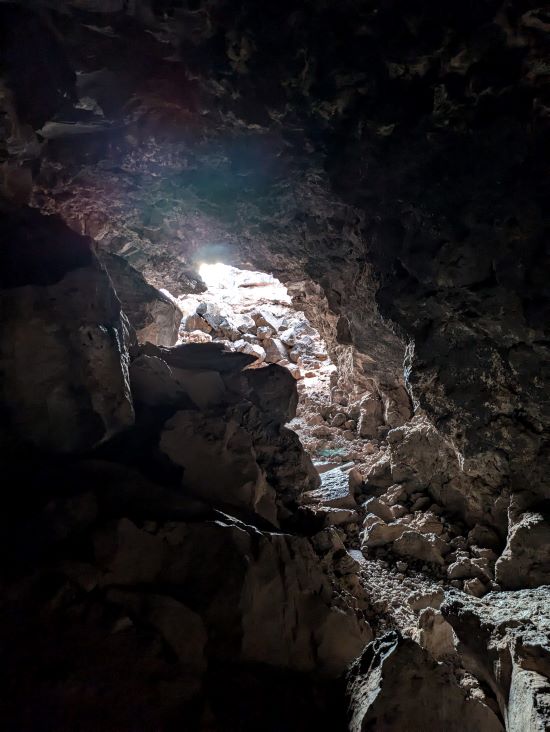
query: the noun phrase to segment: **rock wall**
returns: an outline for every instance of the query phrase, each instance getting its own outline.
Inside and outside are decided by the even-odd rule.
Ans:
[[[9,674],[4,717],[13,728],[160,728],[235,729],[265,727],[264,708],[275,728],[338,728],[345,716],[345,696],[339,674],[358,657],[347,691],[353,729],[383,729],[416,717],[422,727],[452,726],[449,708],[471,729],[539,730],[548,725],[547,642],[533,639],[528,606],[546,637],[545,588],[550,581],[548,485],[550,419],[548,357],[548,13],[521,0],[467,4],[396,0],[380,3],[132,1],[0,2],[1,377],[1,451],[7,483],[5,549],[16,561],[3,568],[3,648]],[[277,367],[248,370],[249,358],[200,344],[170,349],[179,313],[162,288],[178,296],[205,291],[197,269],[204,260],[269,271],[284,282],[325,340],[346,381],[344,393],[331,396],[329,419],[355,421],[346,389],[373,389],[355,428],[373,445],[349,474],[334,471],[320,482],[295,435],[284,427],[295,406],[295,383]]]
[[[61,222],[32,211],[7,211],[1,217],[0,284],[1,288],[0,359],[3,418],[3,442],[9,443],[14,437],[37,448],[62,453],[68,453],[93,447],[131,425],[134,419],[128,372],[129,327],[106,273],[97,260],[91,240],[76,235]]]
[[[333,555],[346,551],[329,530],[315,529],[297,503],[302,490],[316,488],[319,479],[295,434],[283,427],[296,411],[296,382],[289,372],[277,365],[248,371],[252,356],[224,350],[222,344],[186,344],[169,349],[136,342],[108,276],[97,260],[91,243],[54,218],[20,210],[3,217],[1,366],[3,379],[2,463],[5,483],[19,488],[6,496],[6,527],[1,546],[14,560],[2,565],[1,645],[7,671],[1,713],[8,729],[171,729],[184,723],[187,729],[251,729],[263,705],[273,705],[272,681],[296,704],[301,694],[310,699],[312,718],[333,714],[343,699],[338,685],[322,693],[328,679],[338,677],[373,636],[359,599],[341,579],[354,568],[338,570]],[[226,708],[223,674],[230,674],[235,694],[264,679],[250,709]],[[301,728],[300,714],[286,719],[289,730]]]
[[[136,270],[123,258],[112,253],[99,251],[99,255],[108,272],[125,313],[135,331],[138,342],[148,342],[161,346],[173,346],[177,343],[182,314],[173,298],[148,284],[141,273]]]

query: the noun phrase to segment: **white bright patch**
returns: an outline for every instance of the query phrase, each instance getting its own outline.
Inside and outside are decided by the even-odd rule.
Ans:
[[[271,275],[255,271],[243,270],[221,263],[210,264],[204,263],[199,266],[199,273],[209,291],[218,290],[226,291],[224,299],[230,298],[234,302],[251,302],[255,300],[269,301],[287,304],[292,302],[285,286],[277,279]]]
[[[199,264],[198,271],[207,289],[203,292],[181,296],[177,301],[183,315],[180,343],[195,342],[221,341],[226,349],[247,352],[252,344],[264,352],[265,360],[252,364],[249,368],[262,368],[269,363],[278,363],[288,369],[298,380],[301,407],[299,415],[291,424],[301,435],[309,424],[305,419],[317,408],[313,405],[327,405],[331,403],[331,389],[336,366],[331,362],[320,334],[311,327],[304,312],[294,308],[285,285],[273,276],[264,272],[239,269],[221,262],[205,263]],[[210,331],[197,333],[200,339],[196,340],[197,308],[202,314],[206,310],[212,316]],[[258,335],[257,315],[264,319],[263,334]],[[269,340],[278,341],[278,346],[269,345]],[[194,333],[195,340],[188,337]],[[188,329],[186,322],[191,318]],[[290,353],[295,351],[291,359]]]
[[[222,263],[209,264],[204,263],[199,266],[199,273],[208,288],[217,287],[215,288],[231,286],[234,278],[231,271],[233,268]]]

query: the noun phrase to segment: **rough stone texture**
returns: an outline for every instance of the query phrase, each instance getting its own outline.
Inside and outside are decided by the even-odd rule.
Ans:
[[[491,593],[480,599],[454,594],[447,598],[441,608],[442,614],[453,628],[460,642],[459,651],[467,667],[492,688],[499,703],[503,716],[507,721],[507,729],[517,732],[521,729],[540,730],[546,729],[550,720],[550,706],[548,694],[548,679],[550,672],[550,588],[546,586],[537,589],[500,593]]]
[[[94,525],[92,557],[73,555],[70,562],[59,557],[47,567],[38,564],[33,575],[18,582],[11,581],[2,608],[2,645],[6,660],[19,663],[22,655],[32,654],[35,662],[6,680],[8,693],[2,704],[7,725],[20,719],[35,728],[38,711],[47,700],[49,710],[45,728],[57,729],[76,724],[87,730],[95,726],[123,729],[173,725],[184,719],[187,728],[202,729],[201,707],[207,694],[207,706],[220,704],[223,695],[214,679],[218,669],[232,669],[235,675],[254,669],[269,687],[269,670],[283,669],[307,693],[314,693],[316,681],[306,681],[305,674],[312,671],[331,677],[338,676],[372,637],[368,624],[349,607],[334,602],[332,586],[307,538],[263,533],[228,519],[203,523],[151,522],[142,529],[126,518]],[[243,718],[243,712],[216,710],[214,717],[224,730]],[[316,700],[311,708],[314,718],[321,704]],[[54,664],[59,671],[55,679],[50,672]],[[264,700],[271,698],[267,689],[261,694]]]
[[[100,257],[109,274],[124,311],[135,331],[139,342],[149,342],[161,346],[173,346],[177,341],[182,314],[175,302],[158,290],[147,283],[141,274],[125,261],[122,257],[106,252],[101,252]]]
[[[276,495],[256,461],[252,436],[234,420],[223,422],[217,417],[210,418],[197,412],[180,411],[165,424],[158,448],[175,463],[182,466],[184,471],[183,480],[186,489],[199,498],[209,498],[219,504],[237,505],[261,516],[278,526],[276,502]]]
[[[325,341],[340,376],[316,431],[326,440],[335,420],[369,435],[369,458],[360,467],[365,497],[378,497],[395,519],[367,516],[364,531],[400,526],[398,541],[366,549],[361,572],[339,576],[336,586],[365,582],[372,595],[371,618],[376,629],[398,621],[419,623],[400,602],[410,583],[459,587],[458,602],[489,612],[482,594],[512,607],[500,646],[488,627],[449,620],[466,648],[472,641],[472,672],[497,695],[509,730],[545,727],[548,671],[538,650],[532,669],[510,628],[530,629],[521,602],[543,617],[536,595],[550,580],[547,545],[550,412],[547,178],[549,151],[548,19],[546,9],[521,1],[435,4],[420,0],[371,3],[288,3],[73,0],[0,3],[0,194],[18,206],[31,205],[52,218],[21,208],[20,220],[34,222],[18,248],[9,225],[0,248],[3,453],[6,457],[8,539],[17,545],[17,565],[6,574],[9,628],[6,668],[25,671],[17,689],[8,688],[12,727],[33,729],[49,709],[52,729],[109,726],[114,729],[158,726],[199,728],[258,729],[269,720],[284,729],[322,728],[326,707],[312,674],[229,661],[202,666],[204,620],[183,594],[159,602],[159,587],[127,604],[95,599],[97,567],[73,567],[70,581],[50,580],[42,559],[90,562],[89,532],[93,523],[129,518],[87,491],[77,495],[65,460],[53,480],[54,454],[87,450],[176,494],[185,492],[181,466],[158,453],[159,434],[177,412],[195,411],[207,422],[223,388],[246,402],[242,413],[232,415],[240,430],[262,437],[248,453],[277,493],[277,514],[298,532],[315,533],[315,511],[289,505],[311,479],[299,443],[279,422],[288,405],[270,418],[248,396],[240,370],[256,359],[217,348],[202,329],[190,331],[187,350],[145,347],[132,368],[138,423],[134,426],[128,387],[128,348],[119,304],[86,239],[68,233],[59,218],[80,235],[92,236],[103,251],[121,256],[152,285],[177,295],[203,292],[199,263],[223,261],[270,271],[284,282]],[[311,334],[288,332],[259,314],[254,325],[277,334],[298,382],[305,373]],[[461,684],[450,724],[473,718]],[[168,628],[166,617],[188,625],[198,636],[194,647]],[[403,680],[424,653],[407,642]],[[143,489],[139,530],[155,537],[157,519],[143,514]],[[25,334],[25,351],[16,359],[13,316]],[[244,691],[260,702],[245,713],[235,701]],[[44,228],[60,232],[54,247],[44,248]],[[362,414],[357,394],[368,390],[374,400]],[[393,544],[404,540],[409,553],[395,561]],[[226,338],[251,344],[220,320]],[[436,562],[423,565],[428,547],[439,549]],[[428,665],[438,693],[442,668]],[[288,703],[264,696],[271,683]],[[265,516],[250,516],[266,537]],[[61,647],[69,661],[52,665]],[[283,713],[301,698],[295,718]],[[405,710],[416,701],[411,692],[404,695]],[[191,672],[178,659],[188,652]],[[403,690],[396,671],[393,689]],[[457,664],[468,662],[459,648]]]
[[[431,657],[438,661],[450,658],[455,655],[455,637],[451,626],[443,617],[441,613],[431,607],[427,607],[420,612],[418,623],[417,641],[421,647],[428,651]]]
[[[1,396],[4,418],[2,441],[9,441],[12,434],[36,447],[63,453],[85,450],[107,439],[133,423],[134,414],[128,376],[129,329],[107,275],[97,260],[90,240],[74,233],[60,222],[31,211],[4,212],[0,224],[1,249],[0,254],[0,358]]]
[[[375,398],[369,398],[362,401],[358,424],[358,431],[360,436],[366,438],[378,437],[378,429],[383,423],[383,412],[381,403]]]
[[[220,521],[197,525],[173,524],[162,526],[153,534],[139,529],[124,518],[116,526],[99,529],[94,538],[96,560],[103,570],[98,584],[103,587],[140,585],[158,582],[180,587],[188,594],[194,588],[197,593],[193,603],[203,618],[210,638],[209,656],[227,661],[233,653],[244,662],[255,662],[304,671],[318,670],[331,675],[338,675],[371,637],[368,625],[360,623],[353,613],[330,605],[332,590],[329,580],[316,563],[315,553],[306,539],[275,534],[262,535],[246,526]],[[186,662],[204,664],[200,635],[196,640],[199,649],[184,649]],[[108,597],[118,600],[117,590],[108,591]],[[172,631],[177,629],[178,618],[175,625],[167,624]],[[230,573],[223,573],[223,567],[233,569]],[[123,593],[121,601],[126,602],[128,593]],[[230,612],[226,606],[229,601],[233,605]],[[316,619],[315,625],[311,624],[310,616]]]
[[[409,494],[415,491],[426,492],[438,503],[450,511],[459,513],[471,524],[479,522],[495,526],[502,531],[506,525],[507,489],[504,475],[505,467],[496,457],[481,473],[468,469],[461,457],[424,416],[418,415],[407,426],[392,430],[388,435],[390,450],[391,472],[393,482],[402,484]]]
[[[207,345],[163,349],[147,344],[135,349],[129,375],[136,406],[136,424],[88,456],[63,465],[49,448],[22,470],[17,451],[4,466],[9,481],[18,473],[23,493],[9,498],[9,529],[2,537],[2,550],[14,550],[15,562],[2,576],[4,590],[0,644],[12,671],[31,655],[34,661],[5,681],[8,694],[2,707],[7,726],[36,728],[45,699],[49,708],[46,730],[70,727],[126,729],[184,724],[189,729],[204,730],[204,714],[226,730],[237,724],[253,724],[259,709],[275,703],[274,693],[309,698],[311,717],[321,719],[342,701],[339,685],[323,697],[324,677],[337,678],[372,638],[356,576],[356,565],[341,543],[327,553],[325,536],[269,532],[274,523],[301,528],[295,502],[303,486],[316,486],[318,479],[296,436],[281,426],[296,407],[296,382],[278,366],[267,366],[262,373],[243,370],[243,355]],[[266,685],[247,712],[226,706],[218,679],[226,668],[236,693],[243,693],[253,672]],[[250,500],[248,475],[251,471],[256,489],[261,483],[269,500]],[[251,521],[246,525],[217,509],[228,506]],[[288,673],[287,679],[269,691],[274,675]],[[305,722],[301,714],[289,721],[290,728]],[[223,446],[211,439],[221,432]],[[192,427],[188,433],[181,426],[186,419]],[[44,670],[58,668],[55,678]],[[18,434],[9,437],[18,446]]]
[[[348,475],[340,469],[336,469],[324,472],[321,476],[321,484],[319,488],[305,493],[302,498],[302,503],[313,503],[318,502],[329,507],[340,508],[354,508],[357,504],[350,486],[350,480]]]
[[[183,468],[182,485],[186,492],[219,506],[244,511],[243,517],[261,516],[275,526],[287,516],[303,490],[315,488],[320,482],[308,456],[304,454],[296,435],[282,426],[296,413],[296,383],[284,368],[274,365],[258,370],[239,371],[243,364],[240,353],[223,350],[218,344],[181,345],[170,351],[145,347],[152,355],[142,354],[131,365],[132,385],[140,404],[155,408],[170,407],[173,413],[162,425],[158,439],[158,451],[174,464]]]
[[[550,705],[549,701],[550,685],[547,677],[532,671],[528,671],[514,666],[511,683],[509,700],[508,729],[512,732],[519,732],[523,730],[546,731],[550,726]]]
[[[486,705],[476,699],[468,698],[465,692],[453,678],[450,670],[437,664],[414,642],[399,637],[397,633],[389,633],[372,642],[351,668],[348,677],[348,694],[350,701],[350,723],[349,728],[351,732],[366,732],[373,729],[382,732],[400,728],[412,732],[428,730],[455,730],[459,732],[495,731],[504,729],[496,714]]]
[[[396,554],[407,557],[411,557],[423,561],[431,563],[440,564],[444,563],[443,555],[448,552],[448,548],[444,541],[434,534],[424,534],[414,531],[405,531],[394,541],[393,548]]]
[[[538,501],[529,493],[513,497],[509,510],[509,526],[506,546],[495,567],[495,574],[498,582],[505,588],[516,589],[523,587],[535,587],[547,583],[550,572],[550,514],[547,501]]]

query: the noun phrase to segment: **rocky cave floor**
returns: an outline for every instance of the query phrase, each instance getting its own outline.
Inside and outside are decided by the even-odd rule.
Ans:
[[[0,452],[4,517],[0,582],[0,719],[9,732],[253,732],[425,732],[545,732],[550,729],[550,324],[548,190],[550,99],[549,12],[524,0],[434,3],[427,0],[256,3],[243,0],[12,0],[0,2]]]

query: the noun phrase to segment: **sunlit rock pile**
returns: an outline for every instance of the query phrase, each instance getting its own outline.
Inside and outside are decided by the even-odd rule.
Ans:
[[[264,364],[276,363],[287,368],[296,380],[320,378],[330,386],[330,375],[335,372],[319,334],[308,322],[303,313],[294,310],[285,287],[272,276],[259,272],[249,272],[220,264],[202,266],[208,290],[200,296],[186,296],[180,299],[180,306],[185,313],[179,336],[183,342],[217,342],[231,349],[254,356],[256,366],[260,367]],[[211,284],[208,278],[209,271],[214,278]]]
[[[523,0],[430,3],[425,0],[257,3],[240,0],[21,0],[0,2],[0,443],[3,495],[0,650],[3,663],[2,725],[11,730],[181,730],[219,732],[330,730],[426,730],[537,732],[550,728],[550,473],[548,184],[549,134],[548,11]],[[291,302],[261,308],[213,307],[200,265],[219,262],[274,277],[286,287]]]
[[[380,441],[390,428],[403,424],[410,416],[410,400],[404,388],[396,389],[392,395],[380,393],[374,381],[355,383],[333,363],[318,330],[311,326],[304,312],[295,308],[286,288],[273,277],[264,273],[241,270],[218,263],[201,267],[207,290],[199,295],[186,295],[179,298],[178,305],[183,313],[178,340],[185,343],[220,343],[226,349],[248,354],[255,359],[249,368],[262,368],[273,362],[285,368],[296,378],[299,398],[296,417],[288,424],[300,437],[302,444],[314,459],[324,464],[360,461],[377,450]],[[147,338],[151,335],[143,330],[142,337]]]

